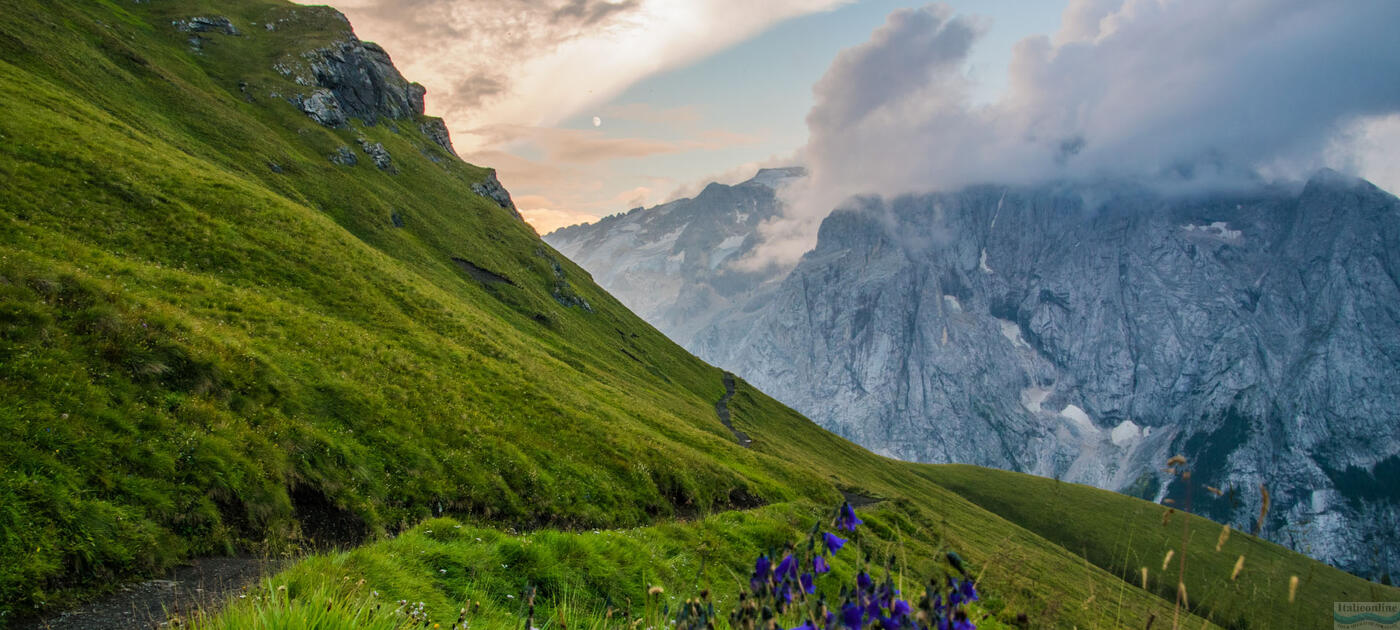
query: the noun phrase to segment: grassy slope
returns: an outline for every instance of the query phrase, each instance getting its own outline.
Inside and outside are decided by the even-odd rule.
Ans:
[[[948,492],[909,466],[877,457],[833,436],[742,383],[732,405],[736,425],[756,439],[753,450],[739,448],[713,415],[722,388],[720,372],[687,355],[596,287],[582,270],[555,254],[527,227],[469,189],[486,171],[451,158],[418,133],[416,120],[330,131],[270,94],[306,92],[271,69],[274,62],[295,62],[304,49],[340,38],[347,26],[330,11],[275,2],[0,2],[0,387],[0,627],[15,614],[56,605],[197,554],[295,551],[321,539],[375,538],[444,512],[485,529],[548,527],[559,541],[587,538],[589,528],[647,527],[648,535],[682,559],[693,529],[753,518],[770,536],[798,534],[847,488],[888,499],[878,510],[925,559],[934,548],[956,548],[983,572],[994,613],[1026,612],[1043,623],[1101,626],[1170,613],[1168,602],[1132,587],[1049,541]],[[373,543],[348,557],[314,558],[288,575],[325,581],[317,563],[342,562],[383,588],[450,607],[455,596],[447,579],[421,575],[394,545],[423,544],[433,521],[396,540]],[[400,173],[380,173],[364,156],[356,167],[334,166],[326,156],[362,135],[387,146]],[[227,15],[245,35],[206,35],[202,53],[194,53],[169,21],[195,15]],[[717,535],[714,551],[729,571],[754,550],[755,539]],[[593,313],[554,301],[555,260]],[[481,285],[449,261],[455,255],[505,276],[514,284]],[[611,591],[572,572],[583,606],[597,608]],[[771,507],[672,526],[668,522],[763,504]],[[505,573],[480,577],[496,593],[508,586]],[[281,19],[273,33],[249,26]],[[405,228],[392,227],[391,211],[405,217]]]
[[[1400,601],[1400,590],[1371,583],[1247,533],[1232,531],[1218,552],[1222,525],[1190,514],[1188,524],[1177,510],[1164,520],[1167,507],[1109,491],[1029,475],[962,465],[925,466],[926,476],[991,511],[1077,553],[1095,564],[1132,582],[1139,582],[1141,567],[1148,567],[1150,589],[1165,597],[1174,597],[1181,556],[1183,528],[1188,540],[1185,554],[1187,591],[1197,611],[1224,626],[1258,628],[1320,627],[1330,620],[1332,601]],[[1285,605],[1289,576],[1299,576],[1296,604]],[[1238,557],[1244,555],[1246,564],[1236,580],[1229,579]],[[1164,573],[1161,565],[1169,549],[1176,555]]]

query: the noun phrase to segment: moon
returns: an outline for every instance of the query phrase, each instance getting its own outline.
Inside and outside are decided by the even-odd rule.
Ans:
[[[594,127],[600,127],[602,123],[602,119],[595,115],[592,119],[592,123]]]

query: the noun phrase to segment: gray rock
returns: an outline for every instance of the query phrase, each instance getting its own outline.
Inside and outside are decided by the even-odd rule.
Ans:
[[[353,166],[358,164],[358,159],[349,146],[342,146],[337,149],[335,153],[330,156],[330,162],[345,166]]]
[[[371,125],[376,124],[381,117],[392,119],[410,119],[423,115],[425,90],[421,85],[408,83],[393,65],[391,59],[382,48],[372,42],[362,42],[350,34],[348,39],[320,48],[303,53],[316,85],[332,94],[347,117],[360,119]]]
[[[227,17],[218,16],[210,17],[197,16],[173,21],[172,24],[178,31],[188,33],[217,33],[226,35],[237,36],[242,34]]]
[[[419,127],[420,131],[436,144],[444,149],[454,156],[457,155],[451,141],[449,133],[443,120],[439,118],[434,117],[425,119]]]
[[[329,89],[318,89],[309,96],[303,97],[299,95],[294,102],[313,120],[327,127],[341,127],[347,124],[347,118],[340,105],[339,101]]]
[[[519,213],[514,204],[508,191],[502,186],[497,178],[495,169],[491,169],[483,181],[472,184],[472,190],[477,194],[492,200],[502,208],[509,211],[514,217],[523,221],[523,217]]]
[[[397,171],[392,162],[392,158],[381,142],[372,142],[362,137],[358,139],[362,149],[379,169],[393,173]]]

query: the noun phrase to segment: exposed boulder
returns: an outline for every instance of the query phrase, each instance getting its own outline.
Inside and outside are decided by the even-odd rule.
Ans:
[[[341,127],[347,123],[347,119],[339,101],[329,89],[318,89],[306,97],[299,96],[293,101],[299,108],[315,121],[327,127]]]
[[[398,172],[392,163],[392,158],[381,142],[372,142],[362,137],[358,139],[362,149],[380,170],[391,172]]]
[[[172,21],[172,25],[180,32],[191,33],[216,33],[235,36],[242,34],[227,17],[218,16],[210,17],[197,16],[185,19]]]
[[[330,156],[330,162],[345,166],[353,166],[358,163],[358,159],[349,146],[340,146],[335,153]]]

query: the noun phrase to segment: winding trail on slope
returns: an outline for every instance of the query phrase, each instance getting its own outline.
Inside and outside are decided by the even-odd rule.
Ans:
[[[237,593],[253,587],[259,579],[275,572],[287,564],[281,560],[253,557],[208,557],[190,560],[187,565],[174,568],[161,579],[154,579],[122,586],[119,590],[78,607],[40,619],[21,620],[13,626],[13,630],[144,630],[169,627],[167,620],[196,610],[211,611],[220,607]]]
[[[736,440],[742,447],[749,448],[753,440],[743,432],[734,428],[731,419],[731,415],[728,404],[735,394],[735,375],[727,371],[723,374],[723,382],[726,392],[715,405],[715,411],[721,423],[732,433]]]

